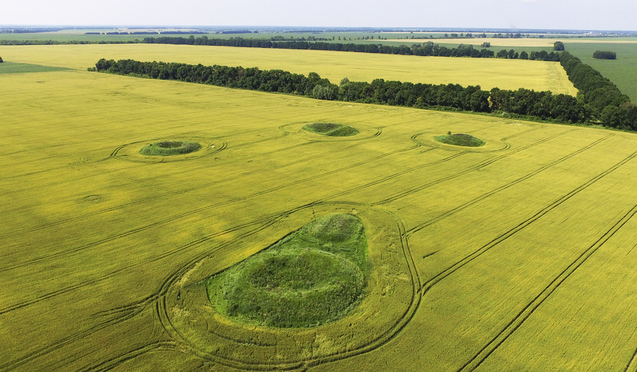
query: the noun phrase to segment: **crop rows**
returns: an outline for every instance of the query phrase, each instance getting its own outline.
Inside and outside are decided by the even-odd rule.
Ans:
[[[0,293],[0,343],[5,344],[0,370],[137,370],[151,356],[155,365],[173,369],[177,359],[189,362],[189,368],[273,370],[286,368],[316,370],[371,370],[387,361],[397,370],[508,369],[501,357],[547,304],[562,301],[562,289],[606,249],[622,243],[618,236],[630,236],[636,212],[635,191],[627,187],[637,154],[632,134],[421,110],[329,102],[176,83],[68,71],[2,76],[6,93],[0,142],[8,151],[2,162],[7,176],[0,176],[6,219],[0,231],[0,276],[7,290]],[[341,332],[329,324],[304,333],[284,330],[269,338],[271,330],[253,330],[230,323],[216,329],[212,319],[194,318],[204,331],[201,339],[182,310],[196,310],[191,302],[202,280],[260,251],[316,217],[327,213],[356,213],[370,224],[375,270],[383,270],[383,285],[370,286],[370,305],[388,296],[394,309],[363,308]],[[180,161],[150,161],[127,158],[147,142],[200,138],[215,144],[214,153]],[[361,132],[353,137],[327,138],[303,131],[303,125],[314,122],[347,124]],[[470,134],[487,142],[483,148],[460,148],[435,142],[432,137],[449,132]],[[544,246],[560,239],[558,229],[541,231],[546,224],[563,226],[572,242],[552,262]],[[466,288],[477,289],[475,296],[491,299],[490,308],[450,296]],[[577,208],[595,210],[580,237],[573,232]],[[523,258],[511,272],[490,270],[514,253]],[[619,352],[614,355],[628,371],[636,363]],[[284,354],[296,340],[306,350],[295,355]],[[227,344],[258,354],[231,355]],[[497,292],[515,282],[521,295]],[[630,343],[616,328],[607,328],[606,333]],[[201,342],[206,336],[219,341],[219,350]],[[20,53],[36,63],[35,48]],[[13,144],[18,136],[38,147]],[[470,283],[489,280],[491,291]],[[375,318],[376,311],[388,311],[392,318]],[[584,359],[572,361],[579,370],[588,363]],[[454,324],[465,310],[466,322]],[[328,339],[331,333],[352,339]],[[598,202],[594,193],[609,192]],[[516,271],[534,274],[518,279]],[[620,288],[630,296],[632,287]]]

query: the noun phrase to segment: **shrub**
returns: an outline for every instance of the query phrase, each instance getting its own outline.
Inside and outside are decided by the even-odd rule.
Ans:
[[[593,55],[593,58],[598,59],[606,59],[615,60],[616,58],[616,53],[611,51],[601,51],[597,50],[599,51],[595,51]]]

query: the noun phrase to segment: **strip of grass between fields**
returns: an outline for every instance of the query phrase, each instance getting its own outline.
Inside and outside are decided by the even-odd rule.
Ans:
[[[0,63],[0,75],[4,74],[23,73],[47,72],[62,71],[69,70],[71,69],[61,67],[57,67],[37,65],[21,63],[8,62]]]

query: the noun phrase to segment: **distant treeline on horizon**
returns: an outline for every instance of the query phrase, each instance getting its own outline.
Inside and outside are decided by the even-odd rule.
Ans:
[[[156,25],[152,27],[135,25],[109,25],[101,26],[79,25],[48,26],[42,25],[0,25],[0,33],[36,33],[78,29],[91,30],[117,30],[123,28],[130,30],[141,29],[166,30],[185,29],[198,31],[196,33],[209,32],[236,33],[273,32],[289,33],[360,32],[378,33],[383,32],[417,33],[430,32],[434,33],[449,32],[491,33],[540,34],[576,35],[578,37],[637,36],[637,30],[630,31],[578,29],[534,29],[480,28],[434,27],[315,27],[297,26],[293,27],[287,26],[251,26],[247,25],[241,26],[185,26],[181,27]]]
[[[524,51],[519,53],[513,50],[501,50],[497,53],[486,48],[479,50],[470,45],[462,44],[455,48],[450,48],[436,44],[430,41],[419,43],[415,42],[412,46],[401,45],[395,46],[368,43],[364,44],[352,43],[296,41],[275,41],[268,39],[256,39],[232,38],[228,39],[212,38],[205,36],[195,38],[192,34],[190,37],[148,37],[143,39],[142,43],[157,44],[192,45],[221,46],[256,48],[290,49],[299,50],[318,50],[386,54],[451,57],[492,58],[523,59],[547,61],[559,61],[559,54],[552,51],[548,52],[544,51],[528,53]]]

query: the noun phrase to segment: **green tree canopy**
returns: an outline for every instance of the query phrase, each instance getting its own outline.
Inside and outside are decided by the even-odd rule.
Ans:
[[[597,50],[599,51],[595,51],[593,55],[593,58],[598,59],[612,59],[612,60],[616,59],[616,53],[611,51],[601,51]]]

